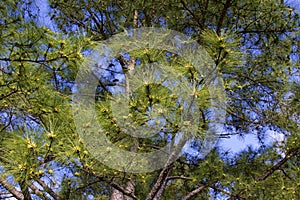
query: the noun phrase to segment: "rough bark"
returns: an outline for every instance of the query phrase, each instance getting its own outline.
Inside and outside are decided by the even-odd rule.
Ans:
[[[165,180],[161,187],[153,199],[154,200],[161,200],[162,199],[162,195],[164,191],[166,184],[167,180]]]
[[[134,195],[135,189],[135,182],[133,180],[129,180],[128,182],[127,180],[127,184],[125,189],[127,193],[129,193],[133,195]],[[130,196],[124,195],[124,199],[127,200],[134,200],[134,198]]]
[[[123,192],[122,192],[114,187],[112,185],[110,188],[110,200],[123,200],[124,198]]]
[[[134,180],[131,180],[126,183],[126,185],[125,192],[131,194],[131,196],[126,195],[125,196],[124,192],[115,187],[111,186],[110,190],[111,188],[110,200],[132,200],[136,198],[131,197],[134,196],[135,188],[135,184]],[[125,92],[127,97],[129,98],[130,94],[129,75],[131,75],[133,73],[136,62],[135,58],[130,58],[130,60],[128,63],[127,69],[125,69],[125,65],[121,63],[121,65],[123,69],[125,77]],[[134,10],[133,17],[133,27],[137,27],[138,16],[138,12],[135,8]],[[133,151],[136,151],[137,147],[134,146],[130,149],[133,149]]]
[[[174,150],[170,155],[164,167],[161,171],[159,176],[148,195],[147,196],[146,200],[152,200],[155,198],[157,200],[161,199],[162,193],[165,187],[165,183],[171,170],[173,167],[173,162],[175,157],[180,153],[183,146],[185,145],[186,141],[184,137],[182,138],[181,138],[177,145],[177,146]]]

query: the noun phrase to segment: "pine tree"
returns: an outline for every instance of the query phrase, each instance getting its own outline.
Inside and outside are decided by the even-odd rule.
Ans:
[[[37,24],[38,13],[34,3],[25,0],[20,2],[9,1],[1,2],[0,13],[1,17],[0,26],[1,33],[0,80],[0,129],[1,133],[0,156],[1,170],[0,183],[6,192],[18,199],[88,199],[90,194],[94,199],[268,199],[297,199],[300,195],[299,153],[300,149],[299,129],[299,16],[294,8],[281,1],[273,0],[264,1],[254,0],[233,1],[229,0],[155,1],[98,1],[90,0],[62,1],[50,0],[52,22],[59,29],[55,32]],[[220,140],[237,135],[242,138],[248,135],[255,135],[261,147],[257,149],[249,148],[234,154],[217,146],[206,157],[196,157],[186,153],[174,162],[169,163],[159,170],[149,173],[130,173],[113,169],[101,163],[87,150],[78,134],[74,122],[72,105],[76,103],[71,90],[75,83],[77,72],[84,68],[84,56],[97,47],[97,43],[132,29],[144,27],[165,27],[185,34],[203,46],[210,56],[223,80],[226,97],[226,120],[224,124],[224,133],[219,134]],[[167,135],[174,139],[178,133],[181,107],[176,103],[178,96],[159,84],[145,84],[135,90],[134,94],[128,94],[128,83],[131,73],[141,73],[140,66],[158,63],[167,66],[172,66],[178,77],[184,77],[190,85],[199,85],[197,93],[199,109],[199,128],[194,136],[193,150],[198,151],[203,141],[203,132],[208,129],[210,101],[207,87],[202,85],[207,80],[194,66],[189,63],[189,59],[164,50],[144,48],[129,52],[130,57],[123,54],[116,56],[106,64],[109,71],[98,76],[95,101],[97,121],[103,128],[103,132],[113,143],[123,150],[140,153],[152,151],[169,143]],[[149,116],[161,120],[153,110],[163,108],[165,135],[157,135],[151,138],[138,138],[130,136],[123,131],[122,127],[130,118],[133,126],[145,126],[149,121]],[[129,99],[129,112],[121,116],[113,116],[114,108],[111,104],[112,98],[121,87]],[[270,133],[285,134],[284,140],[268,144],[268,138]],[[140,81],[132,78],[130,83]],[[153,124],[162,122],[153,120]],[[93,125],[86,123],[86,128]],[[161,41],[168,40],[162,36]],[[156,79],[152,75],[149,80]]]

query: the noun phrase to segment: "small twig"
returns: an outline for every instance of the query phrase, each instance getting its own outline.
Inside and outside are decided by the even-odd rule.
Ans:
[[[168,176],[166,180],[169,181],[167,180],[179,179],[188,180],[192,180],[192,178],[183,176],[169,176],[169,178]]]
[[[234,198],[235,199],[247,199],[243,197],[238,194],[233,194],[219,188],[218,188],[214,185],[209,185],[209,187],[224,194]]]

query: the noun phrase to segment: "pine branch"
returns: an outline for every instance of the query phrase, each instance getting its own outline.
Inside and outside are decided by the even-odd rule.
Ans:
[[[283,165],[289,160],[293,157],[297,155],[298,153],[299,155],[300,147],[298,147],[292,150],[281,160],[271,168],[264,174],[256,179],[258,180],[256,181],[261,181],[266,179],[267,178],[271,175]]]
[[[62,198],[57,194],[49,187],[48,187],[46,183],[39,179],[35,180],[43,187],[45,191],[49,193],[55,200],[62,200]]]
[[[12,123],[13,114],[10,114],[9,120],[7,120],[7,124],[3,126],[0,130],[0,133],[10,126]]]
[[[36,186],[31,182],[28,182],[29,187],[30,187],[33,192],[34,193],[38,196],[46,200],[51,200],[47,195]]]
[[[202,186],[201,186],[190,192],[184,197],[183,196],[183,200],[187,200],[191,198],[202,191],[208,186],[204,185]]]
[[[4,58],[0,58],[0,61],[15,62],[30,62],[35,63],[42,64],[50,62],[56,61],[62,58],[67,58],[64,56],[61,56],[57,57],[49,59],[25,59],[17,58],[19,59]]]
[[[293,29],[291,30],[277,29],[279,30],[274,29],[272,30],[268,30],[264,29],[266,30],[246,30],[236,32],[239,34],[254,33],[260,34],[263,33],[294,33],[298,31],[294,29],[293,31]]]
[[[104,180],[98,179],[100,180],[93,181],[86,184],[82,186],[76,188],[75,191],[84,190],[82,189],[88,188],[88,187],[100,182]]]
[[[6,190],[10,192],[13,196],[14,197],[19,200],[24,200],[24,198],[23,194],[19,191],[12,185],[1,175],[0,178],[0,183]]]
[[[188,11],[189,14],[190,12],[190,15],[194,18],[198,25],[199,25],[200,29],[203,29],[204,28],[204,24],[201,24],[199,17],[196,16],[195,13],[192,12],[185,3],[185,2],[186,1],[182,0],[180,1],[184,8],[184,9]]]

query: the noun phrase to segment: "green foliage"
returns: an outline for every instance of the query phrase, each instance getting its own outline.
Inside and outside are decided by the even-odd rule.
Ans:
[[[10,188],[20,188],[24,199],[49,196],[55,199],[86,199],[89,194],[96,199],[113,199],[113,191],[117,190],[125,194],[130,182],[134,182],[134,194],[137,199],[146,199],[160,179],[162,170],[143,174],[132,174],[111,169],[100,163],[88,152],[77,134],[73,120],[71,91],[79,68],[84,60],[82,55],[87,55],[96,45],[95,41],[104,40],[121,31],[143,26],[165,27],[185,33],[202,45],[211,57],[224,81],[227,98],[225,132],[222,136],[239,135],[243,137],[247,134],[256,135],[261,145],[258,149],[250,148],[238,153],[226,152],[221,147],[217,147],[205,157],[198,157],[185,153],[172,165],[161,183],[162,193],[157,192],[155,199],[182,199],[186,197],[193,199],[298,199],[300,195],[299,144],[299,101],[300,97],[299,76],[299,16],[294,9],[278,1],[245,0],[231,1],[227,0],[215,1],[200,0],[194,1],[136,1],[129,3],[125,1],[104,1],[86,0],[66,1],[50,0],[51,12],[51,22],[57,26],[57,32],[37,24],[38,12],[35,5],[39,2],[24,1],[0,1],[0,163],[1,167],[0,184],[17,198],[18,194]],[[145,65],[153,65],[157,63],[173,68],[177,76],[182,78],[195,88],[194,95],[198,102],[200,118],[198,134],[196,135],[193,150],[200,151],[205,143],[201,139],[208,127],[211,106],[209,88],[204,85],[206,78],[191,64],[191,60],[181,57],[173,52],[146,48],[127,53],[130,59],[114,58],[114,64],[119,66],[118,73],[111,73],[99,78],[99,84],[97,89],[96,106],[98,121],[107,137],[120,148],[129,151],[146,152],[152,151],[169,143],[169,139],[177,136],[182,106],[177,102],[178,96],[160,83],[142,83],[129,98],[129,112],[117,117],[113,115],[111,101],[123,101],[122,97],[113,99],[113,93],[118,89],[127,87],[125,79],[120,78],[128,75],[125,67],[135,58],[136,70]],[[139,126],[148,126],[149,119],[153,119],[153,127],[163,126],[164,133],[148,138],[135,138],[125,133],[116,118],[130,119],[132,127]],[[267,141],[270,134],[284,134],[285,138],[268,145]],[[12,181],[6,183],[7,177],[13,177]],[[40,193],[33,188],[39,185]],[[160,115],[155,111],[162,109]]]

